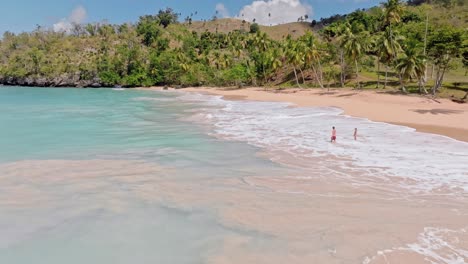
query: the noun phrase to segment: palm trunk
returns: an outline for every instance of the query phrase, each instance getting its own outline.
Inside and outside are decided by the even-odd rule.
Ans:
[[[301,75],[301,79],[302,77],[303,84],[305,84],[305,80],[303,72],[300,66],[299,68]]]
[[[319,59],[318,61],[318,66],[319,66],[318,70],[320,74],[320,77],[319,84],[321,88],[324,88],[323,81],[323,72],[322,67]]]
[[[444,68],[442,72],[442,74],[438,83],[439,83],[438,89],[441,88],[442,84],[443,84],[443,80],[445,75],[448,64],[447,62],[447,64]]]
[[[377,83],[377,89],[379,89],[380,83],[380,61],[378,58],[378,63],[377,74],[378,78]]]
[[[436,79],[432,88],[432,95],[435,96],[436,94],[438,83],[437,83],[439,78],[440,68],[438,68],[436,75]]]
[[[423,94],[428,94],[427,89],[426,91],[425,83],[426,83],[423,79],[419,79],[419,93],[421,94],[425,93]]]
[[[359,75],[359,71],[357,59],[355,59],[356,75],[357,84],[357,88],[359,89],[361,88],[360,86]]]
[[[468,91],[467,91],[463,98],[460,100],[465,101],[468,97]]]
[[[401,74],[399,74],[399,78],[401,89],[403,93],[407,93],[407,91],[405,87],[403,78]]]
[[[386,89],[387,85],[388,73],[388,65],[385,65],[385,75],[384,88],[382,89]]]
[[[421,87],[423,87],[421,79],[420,78],[418,82],[419,94],[422,94],[423,90],[422,92],[423,88]]]
[[[317,73],[316,69],[312,64],[312,69],[314,73],[316,78],[315,78],[319,84],[322,89],[324,88],[323,84],[319,78],[318,74]]]
[[[299,88],[301,88],[301,86],[300,86],[296,70],[296,67],[293,67],[294,72],[295,76],[296,83]]]
[[[344,87],[345,79],[345,72],[344,57],[343,50],[340,50],[340,64],[341,70],[340,79],[340,83],[342,88]]]
[[[431,71],[431,76],[430,77],[432,81],[434,73],[434,69],[435,65],[433,64],[432,64]]]
[[[433,96],[435,96],[437,91],[439,90],[442,85],[442,84],[444,77],[445,73],[448,63],[445,65],[444,65],[442,69],[439,66],[436,76],[436,78],[432,93],[433,93]]]
[[[434,86],[432,88],[432,95],[435,96],[440,86],[439,84],[440,76],[442,75],[441,72],[442,70],[439,65],[437,68],[436,77],[434,84]]]

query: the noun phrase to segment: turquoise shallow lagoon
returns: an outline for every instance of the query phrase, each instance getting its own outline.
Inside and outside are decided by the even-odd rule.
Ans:
[[[76,89],[20,88],[0,88],[0,122],[2,126],[0,133],[0,162],[30,159],[88,159],[106,156],[129,158],[143,158],[175,162],[188,163],[205,155],[207,159],[213,158],[221,149],[226,156],[233,152],[223,150],[233,146],[220,146],[219,141],[204,134],[202,130],[187,122],[178,121],[196,106],[169,100],[177,95],[144,91],[120,91],[109,89]],[[196,153],[195,157],[189,154]]]

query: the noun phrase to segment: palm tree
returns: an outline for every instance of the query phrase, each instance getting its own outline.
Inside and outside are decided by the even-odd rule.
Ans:
[[[355,34],[351,31],[349,27],[347,27],[344,34],[341,38],[341,46],[344,50],[345,54],[350,60],[354,62],[355,66],[357,83],[358,88],[360,88],[359,75],[359,69],[358,62],[360,58],[367,48],[367,44],[365,40],[366,34],[364,33],[359,34]]]
[[[342,46],[341,45],[341,41],[342,41],[341,37],[337,37],[332,40],[330,37],[330,40],[333,46],[329,47],[332,48],[332,47],[336,48],[338,55],[339,53],[338,57],[340,68],[340,85],[342,88],[345,86],[346,74],[346,63],[345,59],[344,50]],[[335,36],[340,36],[344,35],[344,34],[348,28],[349,25],[341,24],[341,25],[334,27],[334,30]]]
[[[231,56],[230,56],[226,53],[224,54],[223,55],[221,59],[221,64],[222,68],[226,68],[230,66],[232,64],[231,60]]]
[[[280,68],[283,64],[283,55],[281,49],[277,48],[273,50],[271,54],[272,60],[272,69],[275,71]]]
[[[177,54],[177,58],[180,64],[179,65],[185,72],[189,71],[190,66],[189,61],[189,60],[185,54],[183,53],[181,49],[177,49],[179,50],[176,50]]]
[[[286,44],[285,51],[286,57],[289,63],[292,64],[295,77],[296,83],[299,88],[301,88],[298,78],[297,73],[297,69],[299,69],[302,73],[301,67],[304,63],[304,55],[303,50],[302,43],[298,41],[293,41],[289,34],[286,40]]]
[[[283,64],[283,56],[282,51],[281,49],[276,47],[277,48],[270,49],[267,56],[269,61],[269,65],[271,65],[272,74],[276,73],[276,72]]]
[[[267,81],[267,77],[268,59],[267,52],[271,46],[272,42],[268,37],[268,35],[264,32],[260,32],[259,30],[251,40],[252,46],[254,53],[253,52],[255,58],[256,57],[255,61],[257,64],[260,74],[263,78],[265,83]]]
[[[383,3],[384,13],[384,21],[383,21],[385,26],[390,26],[390,28],[393,23],[399,23],[401,20],[401,15],[403,11],[403,7],[401,1],[399,0],[389,0],[385,3]]]
[[[261,52],[264,52],[269,48],[270,44],[270,40],[268,39],[268,35],[264,32],[262,32],[258,31],[253,39],[253,43],[256,48]]]
[[[401,15],[403,12],[403,6],[401,2],[401,0],[389,0],[385,3],[383,3],[384,16],[383,17],[383,27],[386,28],[388,27],[388,32],[386,36],[389,40],[390,44],[392,44],[396,42],[396,40],[393,40],[392,24],[401,22]],[[384,88],[386,88],[387,74],[387,68],[386,71],[386,76],[385,81]],[[390,63],[391,63],[396,56],[385,62]]]
[[[222,66],[221,55],[219,51],[216,50],[213,54],[213,56],[212,61],[218,71]]]
[[[391,30],[389,26],[377,39],[375,47],[376,47],[376,53],[378,57],[378,79],[377,88],[379,88],[380,82],[380,64],[381,62],[385,64],[385,75],[384,90],[387,86],[388,72],[388,65],[392,63],[396,59],[398,55],[402,50],[400,43],[403,39],[403,37],[399,35],[395,34],[396,33]]]
[[[403,56],[399,57],[396,62],[396,68],[400,75],[400,81],[402,90],[406,93],[405,85],[406,81],[413,78],[418,80],[419,88],[420,93],[424,92],[427,93],[423,85],[426,68],[425,57],[421,52],[416,42],[408,42],[408,44],[405,48]]]
[[[303,39],[305,46],[305,62],[306,64],[311,66],[312,69],[321,88],[323,88],[321,62],[320,63],[321,56],[320,52],[316,44],[315,38],[314,37],[310,31],[309,30],[303,38]],[[318,72],[316,69],[315,65],[318,65]]]

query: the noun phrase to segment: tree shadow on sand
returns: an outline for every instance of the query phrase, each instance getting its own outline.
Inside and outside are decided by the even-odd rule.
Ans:
[[[358,94],[359,93],[349,93],[345,94],[338,95],[335,97],[351,97]]]
[[[439,114],[443,115],[458,114],[463,113],[463,111],[461,110],[442,109],[432,109],[428,110],[424,109],[415,109],[411,110],[411,111],[422,114],[426,114],[439,115]]]
[[[388,91],[384,90],[386,91],[378,91],[375,93],[380,94],[398,95],[407,95],[407,93],[405,93],[400,90],[392,90]]]
[[[322,92],[316,93],[316,95],[321,95],[319,96],[328,95],[333,95],[337,93],[338,92],[329,91],[326,91]]]

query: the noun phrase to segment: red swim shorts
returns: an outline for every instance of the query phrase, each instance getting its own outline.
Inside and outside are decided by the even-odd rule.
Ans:
[[[331,139],[332,140],[336,140],[336,136],[332,136]]]

